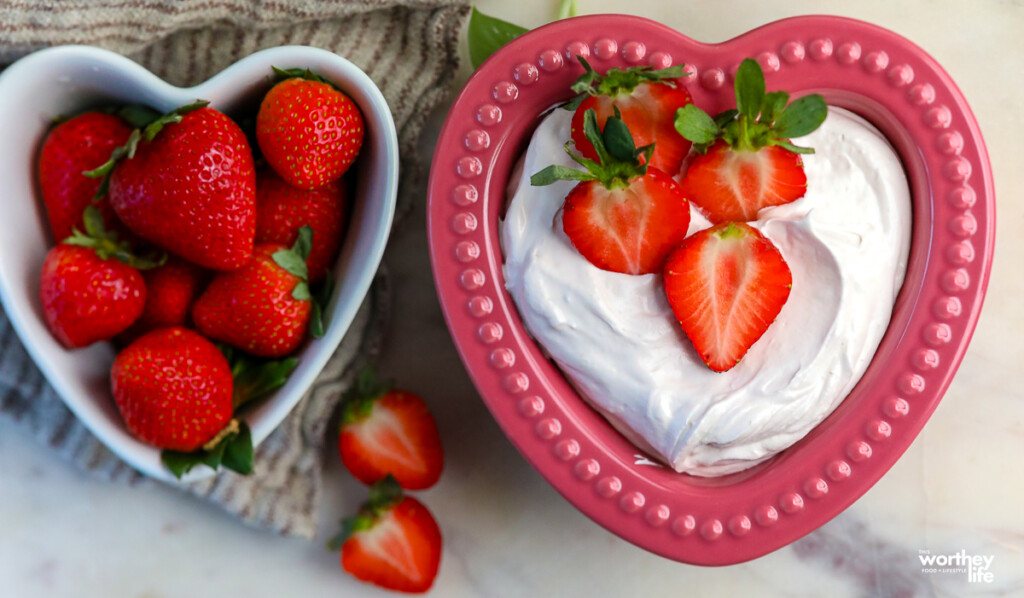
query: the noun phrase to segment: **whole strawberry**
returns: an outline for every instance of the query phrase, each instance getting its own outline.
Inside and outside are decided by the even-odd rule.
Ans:
[[[429,488],[438,481],[443,467],[443,452],[437,425],[424,400],[413,393],[393,389],[377,380],[371,368],[361,372],[356,384],[345,399],[342,411],[339,438],[339,450],[342,461],[355,478],[368,485],[378,482],[391,474],[403,488],[417,490]]]
[[[442,536],[436,521],[424,505],[415,499],[404,495],[394,478],[389,477],[371,487],[369,499],[361,508],[357,515],[344,519],[342,532],[328,543],[328,548],[341,550],[341,567],[359,579],[387,589],[410,593],[422,593],[430,589],[437,575],[442,553]]]
[[[136,234],[192,262],[214,270],[234,270],[248,262],[252,254],[255,231],[255,173],[252,154],[244,133],[231,119],[201,102],[177,110],[149,125],[136,145],[126,151],[128,158],[118,161],[110,177],[109,194],[112,207],[123,222]]]
[[[87,112],[61,123],[51,130],[42,147],[38,165],[38,175],[41,191],[54,239],[59,242],[71,235],[73,228],[83,228],[82,214],[86,207],[91,205],[101,185],[101,181],[84,176],[83,172],[97,168],[107,161],[114,149],[126,143],[132,129],[118,116],[97,112]],[[102,198],[96,202],[107,228],[116,230],[120,225],[107,200]]]
[[[170,256],[163,265],[142,272],[147,291],[145,305],[141,315],[125,334],[130,338],[135,338],[157,328],[185,325],[193,303],[207,278],[209,272],[177,256]]]
[[[196,302],[193,309],[193,319],[198,330],[208,337],[228,344],[255,355],[266,357],[281,357],[295,351],[306,335],[312,306],[311,296],[306,279],[306,260],[311,242],[310,227],[303,227],[294,247],[290,249],[278,244],[262,244],[257,246],[249,263],[239,269],[217,275]]]
[[[291,186],[268,168],[259,173],[257,180],[257,210],[256,243],[275,243],[290,246],[297,240],[299,229],[303,226],[310,226],[313,232],[313,243],[307,261],[308,276],[310,284],[315,284],[323,280],[338,254],[342,243],[346,205],[346,188],[341,181],[332,182],[316,190],[304,190]]]
[[[87,233],[76,231],[62,243],[49,251],[43,264],[40,282],[40,297],[47,326],[56,339],[68,348],[84,347],[98,341],[110,339],[130,326],[142,313],[147,295],[144,280],[138,268],[154,267],[155,263],[131,255],[126,245],[116,242],[116,236],[103,228],[102,217],[96,207],[90,206],[82,214]]]
[[[617,113],[630,131],[636,146],[654,145],[654,152],[649,158],[649,165],[673,177],[678,171],[692,143],[679,134],[672,125],[677,110],[693,102],[689,93],[678,80],[686,75],[681,65],[655,70],[647,66],[632,67],[625,69],[613,68],[603,75],[596,72],[583,57],[576,57],[586,70],[571,87],[579,95],[569,106],[576,105],[571,124],[571,135],[577,149],[588,159],[598,159],[598,154],[584,132],[584,116],[587,110],[595,110],[598,126],[603,129],[608,118]]]
[[[531,176],[531,184],[538,186],[551,184],[559,180],[580,181],[565,198],[562,217],[563,230],[576,249],[593,265],[604,270],[636,275],[660,272],[669,252],[686,237],[690,219],[689,205],[678,184],[667,174],[650,165],[654,145],[636,148],[631,133],[617,112],[606,120],[603,131],[598,127],[595,111],[589,108],[585,113],[583,126],[590,144],[599,157],[596,161],[570,154],[585,170],[556,165],[550,166]]]
[[[275,69],[277,75],[289,77],[272,88],[263,99],[257,116],[256,127],[257,142],[268,163],[286,182],[303,189],[317,189],[337,179],[352,165],[362,146],[365,128],[361,113],[353,100],[313,73],[297,69],[286,71]]]
[[[232,419],[232,375],[226,359],[217,347],[194,331],[178,327],[158,329],[142,336],[118,354],[111,369],[111,381],[114,398],[126,426],[133,436],[148,444],[162,448],[186,452],[195,451],[216,437]]]
[[[757,61],[747,58],[738,67],[735,81],[736,109],[726,111],[713,118],[692,104],[681,108],[676,115],[675,125],[680,134],[693,142],[696,154],[690,161],[681,182],[686,197],[702,210],[711,223],[750,221],[756,219],[761,209],[792,202],[804,196],[808,185],[801,155],[814,153],[813,149],[792,145],[790,138],[803,136],[815,130],[827,117],[827,105],[822,96],[816,94],[804,96],[790,103],[788,93],[781,91],[767,92],[763,71]]]

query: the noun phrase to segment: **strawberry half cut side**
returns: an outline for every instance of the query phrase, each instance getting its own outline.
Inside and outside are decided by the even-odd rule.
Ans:
[[[694,234],[670,254],[665,267],[664,278],[667,297],[674,314],[703,361],[714,371],[722,372],[733,368],[774,321],[788,299],[792,284],[791,272],[778,249],[756,229],[745,223],[724,223]]]
[[[390,383],[379,381],[371,368],[366,368],[360,374],[356,383],[343,400],[339,438],[339,450],[342,461],[355,478],[366,484],[373,484],[391,474],[403,488],[418,490],[429,488],[437,482],[443,469],[443,451],[436,423],[424,400],[413,393],[392,389]]]
[[[689,163],[681,183],[685,195],[704,212],[712,223],[755,220],[761,208],[793,202],[806,193],[806,179],[800,154],[812,154],[814,149],[792,145],[790,138],[804,136],[817,129],[827,116],[827,106],[822,96],[813,93],[789,103],[789,94],[783,91],[767,92],[763,71],[757,61],[748,58],[741,63],[735,78],[736,109],[726,110],[713,118],[692,104],[678,110],[675,117],[675,127],[679,134],[692,142],[696,154]]]
[[[341,532],[326,545],[332,550],[341,549],[341,564],[344,569],[359,579],[388,589],[411,593],[425,592],[431,587],[439,569],[442,547],[441,532],[434,518],[424,505],[414,498],[403,495],[401,488],[393,477],[389,476],[371,487],[369,498],[356,515],[343,520]]]
[[[566,196],[562,216],[563,230],[576,249],[593,265],[604,270],[635,275],[660,272],[668,252],[686,237],[690,219],[689,205],[679,185],[668,174],[648,165],[655,146],[636,147],[629,129],[618,113],[607,119],[603,131],[598,127],[596,113],[591,109],[584,114],[584,131],[598,155],[598,161],[576,155],[566,143],[566,153],[585,170],[558,165],[550,166],[531,176],[531,185],[542,186],[561,180],[581,181]]]

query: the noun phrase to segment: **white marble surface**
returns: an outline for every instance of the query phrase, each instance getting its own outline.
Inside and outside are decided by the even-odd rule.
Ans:
[[[620,596],[1019,596],[1024,594],[1024,485],[1019,471],[1024,448],[1024,314],[1018,306],[1024,291],[1024,241],[1015,228],[1024,225],[1024,170],[1018,164],[1024,120],[1024,34],[1024,4],[1016,0],[935,0],[796,3],[773,0],[690,2],[658,0],[626,5],[610,0],[579,0],[581,13],[630,12],[659,20],[703,41],[722,41],[773,19],[810,12],[847,15],[877,23],[910,38],[939,60],[957,81],[977,115],[988,144],[1000,198],[996,258],[986,306],[977,333],[955,381],[926,428],[905,456],[870,492],[830,524],[792,546],[748,564],[709,570],[673,563],[621,541],[573,509],[533,471],[506,440],[477,397],[450,342],[431,284],[422,204],[396,231],[387,258],[395,277],[396,311],[383,363],[384,372],[427,397],[436,410],[447,453],[447,469],[438,486],[418,495],[436,514],[445,535],[445,552],[433,595],[449,597]],[[140,598],[222,595],[232,591],[245,596],[385,596],[347,577],[321,543],[280,538],[241,526],[213,508],[165,487],[133,488],[97,483],[39,450],[32,440],[7,424],[0,424],[0,597],[117,596]],[[918,550],[993,556],[993,583],[968,583],[965,574],[921,574]],[[333,460],[319,528],[328,536],[342,515],[355,508],[365,494]],[[555,14],[552,0],[481,0],[481,10],[531,27],[544,23]],[[421,145],[429,153],[443,114],[441,110]]]

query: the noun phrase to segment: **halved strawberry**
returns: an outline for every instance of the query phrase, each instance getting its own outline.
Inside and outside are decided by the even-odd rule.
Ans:
[[[327,544],[330,549],[341,549],[341,564],[344,569],[359,579],[392,590],[411,593],[426,592],[432,585],[439,567],[442,549],[441,531],[433,517],[423,504],[414,498],[403,496],[401,489],[393,477],[389,476],[371,488],[368,502],[364,504],[357,515],[344,520],[342,532]]]
[[[788,298],[792,283],[791,273],[779,250],[755,228],[743,223],[724,223],[694,234],[671,253],[666,263],[664,274],[666,294],[674,314],[703,361],[714,371],[722,372],[734,367],[774,321]]]
[[[678,184],[668,175],[656,168],[648,166],[654,145],[636,148],[629,130],[616,109],[614,115],[606,120],[603,131],[598,128],[595,110],[587,110],[584,117],[584,129],[599,158],[598,162],[569,153],[572,158],[585,167],[583,171],[562,166],[550,166],[532,176],[532,185],[547,185],[559,180],[581,180],[567,195],[563,210],[563,229],[576,249],[591,263],[601,269],[630,274],[643,274],[661,271],[668,252],[686,237],[690,219],[689,205]]]
[[[807,181],[801,156],[779,146],[766,146],[754,151],[734,151],[726,141],[718,139],[705,154],[696,156],[689,166],[681,183],[684,194],[700,207],[712,223],[755,220],[761,208],[789,203],[803,196],[806,191]]]
[[[612,68],[604,76],[596,72],[583,57],[576,57],[587,71],[572,85],[572,90],[581,95],[568,106],[576,106],[571,125],[571,134],[578,150],[588,159],[595,160],[599,156],[586,136],[583,125],[585,112],[592,108],[596,113],[598,125],[603,129],[606,120],[618,111],[630,131],[637,146],[655,144],[656,148],[650,159],[649,165],[673,176],[678,171],[692,143],[680,135],[673,126],[673,117],[677,110],[692,102],[691,94],[676,80],[687,75],[680,64],[657,71],[646,65],[624,69]]]
[[[443,451],[436,423],[423,399],[412,393],[391,389],[389,385],[378,381],[372,369],[367,368],[360,375],[356,384],[345,399],[342,413],[339,440],[339,450],[342,461],[355,478],[368,485],[378,482],[391,473],[404,488],[417,490],[428,488],[437,482],[443,468]]]
[[[738,69],[735,82],[737,109],[725,111],[713,118],[692,104],[682,108],[676,113],[675,127],[682,136],[692,141],[697,154],[688,165],[681,183],[685,195],[704,212],[712,223],[755,220],[761,208],[793,202],[806,193],[806,179],[800,154],[813,153],[813,149],[794,146],[788,139],[809,134],[823,122],[827,114],[827,106],[821,95],[808,95],[789,103],[789,94],[781,91],[766,93],[763,71],[756,61],[746,58]]]

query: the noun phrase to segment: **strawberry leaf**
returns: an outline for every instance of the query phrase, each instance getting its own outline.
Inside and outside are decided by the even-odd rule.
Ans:
[[[606,119],[605,132],[598,127],[596,113],[593,109],[588,109],[584,114],[583,130],[586,137],[592,144],[598,156],[598,161],[590,160],[577,155],[569,149],[570,143],[566,143],[566,151],[571,158],[586,169],[583,171],[558,165],[549,166],[531,176],[531,184],[535,186],[547,185],[559,180],[591,181],[596,180],[609,189],[625,188],[635,178],[646,174],[649,161],[654,149],[654,143],[637,149],[628,128],[617,114]],[[609,141],[614,147],[614,153],[608,146]],[[609,127],[613,128],[611,134],[607,132]],[[639,159],[641,155],[645,158],[641,163]]]
[[[558,15],[558,19],[563,19],[577,16],[578,13],[577,0],[561,0]]]
[[[589,181],[598,179],[597,177],[589,172],[561,165],[550,165],[531,176],[531,185],[536,186],[546,186],[562,180]]]
[[[62,241],[67,244],[91,249],[102,259],[114,259],[140,270],[150,269],[163,265],[167,259],[167,253],[145,257],[135,256],[127,243],[118,241],[116,233],[106,230],[102,216],[98,209],[93,205],[88,205],[83,212],[83,223],[87,233],[83,233],[76,228],[72,229],[72,235]]]
[[[736,106],[740,114],[754,121],[760,113],[765,94],[765,81],[763,72],[758,62],[752,59],[748,58],[743,60],[736,73],[735,86]]]
[[[302,258],[291,249],[282,249],[273,253],[271,257],[277,265],[286,271],[303,280],[308,277],[308,272],[305,260]]]
[[[311,227],[308,225],[304,225],[299,229],[296,241],[291,250],[304,260],[308,258],[312,248],[312,239],[313,233]]]
[[[116,115],[126,122],[132,129],[141,129],[147,126],[160,117],[160,113],[147,106],[139,104],[132,104],[123,107],[116,111]]]
[[[239,474],[246,475],[252,473],[254,466],[254,450],[249,427],[245,422],[240,420],[238,433],[226,439],[224,444],[222,465],[226,468]]]
[[[215,470],[221,466],[244,475],[252,472],[252,450],[251,434],[245,421],[233,420],[231,424],[213,442],[212,446],[208,445],[191,452],[165,450],[161,451],[161,460],[174,476],[179,479],[198,465],[204,465]]]
[[[371,486],[369,492],[369,497],[367,503],[363,505],[363,509],[378,513],[401,501],[404,496],[403,491],[401,486],[394,476],[389,473],[382,479]]]
[[[305,80],[328,84],[334,86],[331,83],[318,74],[307,68],[300,68],[282,69],[272,65],[272,70],[279,80],[294,78],[300,78]]]
[[[488,57],[511,40],[525,33],[527,29],[482,13],[474,5],[468,28],[467,37],[471,62],[474,69],[478,68]]]
[[[800,137],[809,134],[818,128],[824,121],[827,115],[827,106],[823,97],[817,94],[812,94],[798,99],[787,106],[779,115],[773,129],[776,136],[784,138]]]
[[[310,301],[312,297],[308,285],[305,281],[299,281],[294,288],[291,294],[294,299],[300,301]]]
[[[637,155],[637,148],[630,132],[626,124],[622,121],[619,109],[615,106],[615,117],[607,119],[602,136],[605,146],[610,154],[616,159],[622,161],[631,161],[636,159]]]
[[[233,407],[237,409],[251,401],[265,397],[285,384],[298,364],[298,358],[288,358],[280,360],[268,360],[247,355],[239,351],[229,358],[233,379]]]
[[[320,338],[324,336],[327,323],[325,315],[327,312],[327,305],[331,298],[334,287],[334,282],[333,277],[329,271],[313,297],[309,329],[310,335],[314,338]]]
[[[774,91],[766,94],[763,101],[759,121],[765,125],[769,125],[773,124],[778,116],[785,108],[789,100],[789,94],[783,91]]]
[[[346,392],[342,400],[341,424],[351,423],[359,420],[368,415],[372,410],[373,402],[391,390],[393,386],[391,381],[380,380],[372,366],[367,365],[358,374],[354,384]]]
[[[683,137],[696,144],[708,144],[714,141],[721,133],[720,127],[710,115],[691,103],[677,110],[675,117],[675,129]]]

